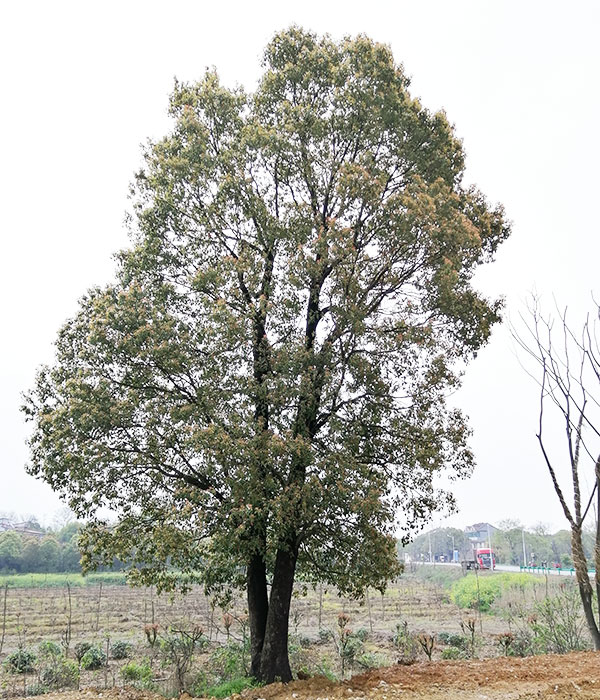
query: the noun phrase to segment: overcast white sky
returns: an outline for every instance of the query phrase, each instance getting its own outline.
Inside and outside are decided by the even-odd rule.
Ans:
[[[0,345],[0,512],[33,513],[48,519],[61,504],[49,488],[24,474],[26,429],[19,411],[20,393],[31,385],[37,365],[51,360],[53,340],[60,325],[76,311],[77,300],[89,286],[109,282],[114,268],[111,254],[128,243],[122,222],[127,205],[128,184],[140,160],[140,144],[149,137],[160,138],[170,127],[165,108],[175,75],[183,81],[199,78],[207,66],[215,66],[227,84],[240,83],[251,90],[259,75],[261,51],[275,32],[293,23],[337,38],[362,32],[390,46],[412,80],[412,90],[430,110],[444,108],[466,146],[468,182],[475,182],[492,201],[503,202],[514,225],[512,237],[502,248],[495,263],[480,272],[477,283],[491,296],[505,295],[508,313],[515,319],[533,288],[552,305],[552,294],[576,314],[591,307],[591,292],[598,294],[600,149],[600,3],[496,0],[328,2],[222,2],[181,1],[20,2],[4,3],[0,15],[0,196],[2,341]],[[497,328],[491,342],[468,369],[457,401],[471,417],[478,466],[471,480],[454,486],[461,512],[449,522],[458,525],[515,518],[530,526],[541,521],[559,529],[564,521],[536,444],[537,390],[516,362],[507,328]]]

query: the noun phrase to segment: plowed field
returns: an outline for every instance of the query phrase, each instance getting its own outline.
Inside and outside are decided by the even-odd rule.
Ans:
[[[517,700],[574,699],[583,700],[600,699],[600,652],[579,652],[560,656],[552,655],[521,658],[496,658],[477,661],[454,661],[422,662],[407,666],[393,666],[364,674],[342,683],[332,683],[323,678],[295,681],[287,685],[276,684],[243,692],[243,700],[392,700],[398,698],[402,700]],[[43,696],[45,700],[157,700],[160,696],[128,688],[108,690],[88,690]]]

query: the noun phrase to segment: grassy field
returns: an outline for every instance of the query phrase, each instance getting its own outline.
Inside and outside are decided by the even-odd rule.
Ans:
[[[124,572],[103,572],[101,573],[93,573],[83,576],[81,574],[69,573],[62,574],[52,573],[47,574],[41,573],[26,574],[0,575],[0,588],[7,586],[14,588],[65,588],[68,584],[72,587],[98,586],[102,583],[104,585],[127,585],[126,576]]]

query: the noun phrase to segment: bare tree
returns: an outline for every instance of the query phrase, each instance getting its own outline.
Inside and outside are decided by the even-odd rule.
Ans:
[[[537,437],[553,486],[571,530],[571,547],[576,576],[586,621],[596,650],[600,650],[600,637],[599,622],[595,615],[593,601],[593,588],[588,571],[588,562],[584,550],[582,536],[583,526],[595,499],[600,513],[600,404],[594,394],[600,395],[600,347],[596,334],[596,325],[588,315],[576,332],[568,322],[566,309],[558,313],[556,318],[543,315],[538,300],[534,297],[524,318],[525,330],[522,334],[513,328],[513,336],[527,358],[534,361],[534,370],[524,367],[540,386],[539,419]],[[562,463],[557,459],[554,440],[548,438],[544,428],[552,419],[558,419],[563,427],[567,450],[569,477],[561,479]],[[600,530],[597,517],[595,532],[594,563],[596,571],[600,571]],[[600,580],[595,576],[596,595],[600,598]],[[596,303],[595,316],[600,318],[600,308]],[[548,416],[547,407],[553,410]]]

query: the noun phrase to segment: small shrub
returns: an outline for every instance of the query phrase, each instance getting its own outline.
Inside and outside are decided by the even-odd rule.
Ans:
[[[63,650],[59,645],[52,641],[42,641],[38,646],[38,653],[41,659],[55,658],[59,657],[63,655]]]
[[[400,659],[402,663],[409,663],[414,662],[418,654],[419,646],[415,636],[408,630],[408,624],[405,620],[401,625],[399,622],[396,626],[396,631],[393,638],[393,641],[400,654]]]
[[[473,617],[466,617],[460,621],[460,626],[467,640],[467,651],[470,658],[475,658],[476,654],[476,645],[477,641],[475,632],[476,628],[476,619]]]
[[[36,660],[36,655],[30,650],[23,647],[20,647],[8,656],[4,664],[5,669],[10,673],[22,674],[33,671]]]
[[[364,669],[371,669],[378,668],[389,665],[389,659],[385,655],[373,652],[365,652],[356,658],[357,665]]]
[[[507,653],[510,656],[522,657],[529,656],[534,654],[534,647],[532,635],[526,630],[516,632],[513,636],[513,639],[508,648]]]
[[[535,605],[535,613],[531,618],[531,627],[535,637],[535,645],[542,653],[565,653],[585,649],[590,647],[585,637],[585,623],[581,611],[581,604],[579,594],[575,586],[563,583],[555,596],[546,598]]]
[[[455,633],[441,632],[438,635],[438,642],[445,645],[458,648],[460,650],[466,650],[469,645],[469,641],[467,637]]]
[[[320,675],[324,676],[330,681],[334,682],[338,680],[338,678],[335,673],[331,667],[330,661],[327,657],[322,657],[320,661],[316,667],[316,672]]]
[[[41,668],[40,673],[40,680],[47,688],[52,689],[73,688],[78,686],[80,675],[78,665],[73,661],[60,656],[58,657],[53,657],[49,663]]]
[[[160,650],[165,664],[171,664],[174,668],[178,694],[181,694],[185,690],[186,676],[192,666],[195,650],[204,648],[208,642],[201,627],[197,626],[190,629],[171,630],[170,634],[161,640],[160,645]]]
[[[499,634],[496,638],[496,642],[502,653],[506,656],[510,655],[510,648],[514,642],[515,636],[512,632],[507,632]]]
[[[144,660],[140,665],[132,661],[121,668],[120,674],[124,681],[132,685],[137,688],[149,690],[155,689],[155,686],[153,682],[153,673],[148,661],[149,660]]]
[[[449,645],[449,639],[451,635],[450,633],[442,631],[438,633],[438,642],[441,644],[445,645]]]
[[[329,642],[333,637],[333,633],[332,631],[328,629],[323,628],[319,630],[319,643],[323,644]]]
[[[91,646],[83,655],[80,661],[81,667],[87,670],[94,670],[103,667],[107,661],[105,652],[99,646]]]
[[[450,646],[442,650],[441,654],[441,658],[445,660],[453,660],[460,659],[465,657],[465,652],[457,647]]]
[[[40,683],[36,683],[31,685],[26,688],[26,694],[28,697],[37,696],[48,693],[50,689],[44,685]]]
[[[224,646],[216,648],[211,655],[210,660],[210,665],[217,677],[223,682],[248,675],[249,669],[249,643],[242,644],[231,642]]]
[[[75,644],[74,650],[75,657],[80,664],[82,659],[88,650],[92,648],[92,643],[85,641]]]
[[[119,660],[129,658],[132,651],[132,644],[128,642],[119,640],[113,643],[110,648],[110,654],[112,659]]]
[[[206,689],[202,693],[205,697],[212,698],[225,698],[239,693],[248,688],[255,687],[257,684],[253,678],[249,677],[241,677],[239,678],[233,679]]]
[[[368,630],[364,628],[359,628],[354,634],[355,636],[363,642],[367,641],[367,640],[369,636],[369,632]]]

